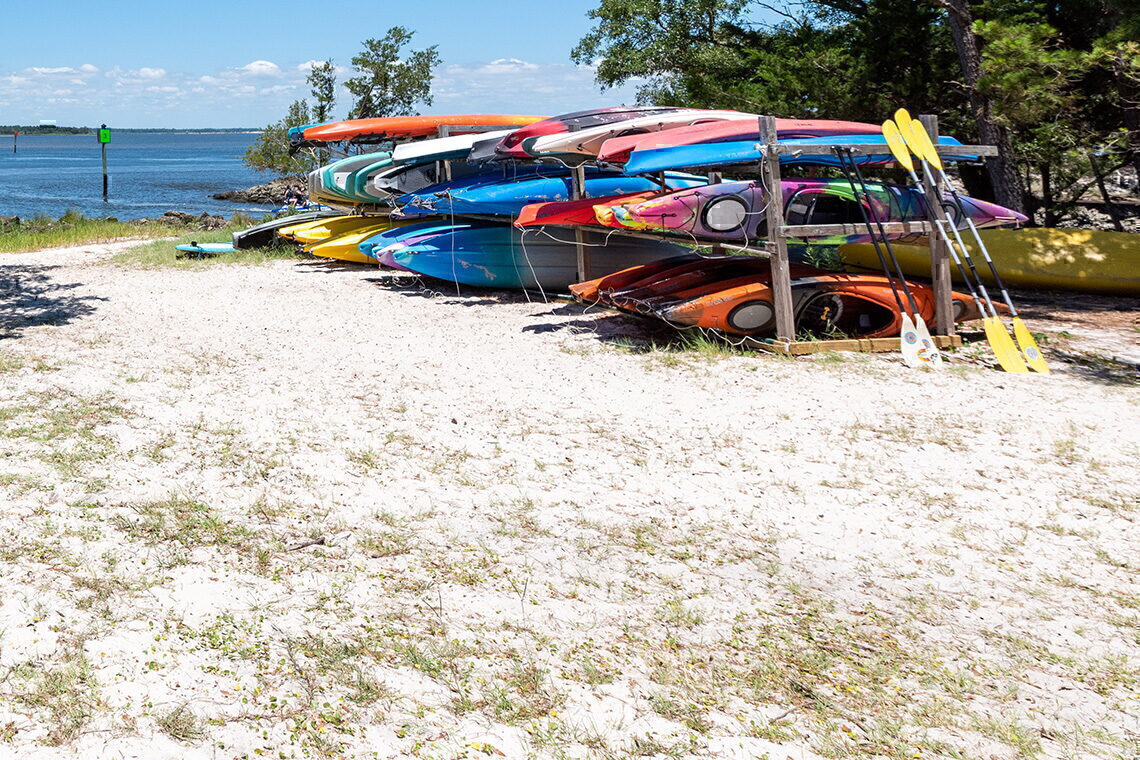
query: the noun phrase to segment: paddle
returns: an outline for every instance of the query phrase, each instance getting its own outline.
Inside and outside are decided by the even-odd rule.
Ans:
[[[976,281],[982,296],[980,300],[958,256],[954,243],[934,208],[929,210],[936,228],[949,249],[951,256],[968,286],[983,317],[983,329],[1001,367],[1007,372],[1024,373],[1028,371],[1007,332],[998,319],[995,307],[980,279]],[[898,124],[907,124],[908,130],[911,123],[909,114],[904,108],[896,111],[896,122],[884,122],[884,133],[895,159],[906,168],[918,186],[922,187],[923,183],[915,172],[910,156],[911,151],[923,162],[924,173],[930,178],[929,170],[923,158],[906,139],[907,135]],[[949,225],[958,239],[962,254],[976,276],[976,272],[954,225]]]
[[[905,364],[910,367],[916,367],[932,360],[936,366],[940,366],[941,357],[935,352],[936,358],[924,356],[920,346],[935,348],[904,278],[900,275],[900,281],[916,318],[922,325],[922,332],[907,313],[899,294],[871,220],[873,217],[896,269],[898,264],[875,211],[872,200],[853,157],[837,147],[835,151],[840,167],[852,190],[868,233],[893,294],[901,317],[900,350]],[[863,195],[862,200],[850,167],[856,170]]]
[[[972,219],[965,212],[961,200],[945,172],[941,160],[921,122],[912,119],[910,131],[904,134],[908,144],[924,162],[924,169],[929,165],[936,169],[946,188],[950,193],[959,212],[963,216],[1012,316],[1014,334],[1026,364],[1035,371],[1048,374],[1049,370],[1032,335],[1022,321],[982,239]],[[969,254],[963,244],[963,252],[970,264],[971,269],[977,274]],[[995,311],[994,318],[1000,324]]]

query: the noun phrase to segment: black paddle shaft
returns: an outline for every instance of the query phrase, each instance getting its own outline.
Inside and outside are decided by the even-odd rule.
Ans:
[[[850,148],[845,148],[847,157],[867,200],[868,208],[886,248],[893,267],[897,272],[904,292],[916,318],[920,315],[917,304],[910,290],[902,270],[884,229],[883,225],[875,211],[870,194],[866,186],[865,180]]]
[[[905,309],[899,294],[889,267],[873,228],[870,219],[861,199],[860,192],[846,163],[846,158],[841,148],[835,147],[835,152],[841,169],[850,186],[870,238],[890,287],[900,313],[904,313]],[[866,202],[870,203],[869,197]]]

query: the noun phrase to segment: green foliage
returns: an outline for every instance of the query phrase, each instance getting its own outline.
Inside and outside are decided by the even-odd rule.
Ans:
[[[683,5],[664,0],[605,0],[589,15],[598,22],[571,53],[578,64],[597,63],[597,80],[606,87],[637,77],[647,80],[639,89],[639,101],[702,107],[727,107],[791,117],[879,120],[902,103],[918,110],[950,110],[961,107],[961,96],[943,87],[953,61],[951,41],[945,29],[931,24],[937,13],[922,0],[869,0],[866,4],[809,3],[803,11],[786,13],[782,22],[769,28],[752,23],[749,13],[761,4],[744,0],[707,0]]]
[[[291,127],[306,125],[313,121],[307,101],[299,100],[292,103],[285,118],[265,127],[258,139],[247,149],[243,157],[243,163],[251,167],[283,176],[302,174],[316,168],[316,160],[308,154],[289,155],[289,146],[288,132]]]
[[[757,0],[697,0],[685,4],[662,0],[602,0],[589,14],[596,24],[571,52],[576,63],[597,65],[597,81],[605,87],[639,79],[638,100],[671,105],[726,108],[791,117],[881,121],[898,107],[940,115],[942,130],[968,141],[978,139],[978,128],[946,8],[963,5],[976,21],[972,28],[981,46],[981,74],[976,91],[990,103],[986,119],[1010,131],[1016,162],[1033,166],[1032,175],[1023,180],[1026,189],[1042,196],[1029,207],[1048,205],[1051,222],[1072,208],[1089,183],[1089,151],[1108,151],[1101,164],[1110,169],[1131,161],[1140,169],[1140,6],[1138,0],[876,0],[811,0],[778,12],[784,18],[772,26],[756,23],[756,11],[773,7]]]
[[[336,97],[336,74],[333,61],[330,59],[312,67],[306,79],[310,86],[314,104],[312,111],[312,118],[314,123],[322,123],[330,120]]]
[[[383,38],[365,40],[363,51],[351,60],[358,75],[345,81],[345,88],[355,96],[356,100],[349,119],[415,115],[417,104],[432,105],[431,82],[434,68],[441,62],[436,45],[417,51],[404,50],[415,34],[400,25],[389,29]]]

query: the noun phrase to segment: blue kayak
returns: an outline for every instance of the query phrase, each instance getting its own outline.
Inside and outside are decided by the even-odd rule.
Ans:
[[[762,157],[761,150],[762,144],[755,140],[745,140],[714,143],[707,143],[669,147],[632,152],[624,167],[626,174],[648,173],[672,169],[686,169],[758,162]],[[841,135],[815,138],[794,138],[778,140],[781,145],[826,145],[849,144],[874,146],[883,145],[883,153],[856,157],[859,164],[887,163],[893,160],[884,137],[880,135]],[[804,164],[838,166],[838,159],[833,155],[813,155],[809,156],[781,156],[781,165],[793,165]],[[939,138],[939,145],[961,145],[959,141],[951,137],[944,136]],[[975,160],[974,156],[958,156],[954,160]]]
[[[534,203],[571,200],[572,194],[572,177],[566,169],[552,175],[548,169],[548,176],[524,176],[514,179],[495,178],[463,185],[434,186],[397,199],[399,210],[397,216],[408,217],[432,214],[485,215],[515,217],[524,206]],[[587,168],[585,186],[586,197],[602,197],[659,190],[661,186],[655,180]],[[708,184],[707,178],[695,175],[667,172],[664,180],[669,190],[676,190]]]
[[[385,230],[365,239],[358,244],[358,248],[363,254],[391,266],[392,260],[390,256],[381,256],[380,252],[392,246],[419,238],[423,238],[450,231],[469,228],[482,225],[476,222],[466,223],[459,223],[437,220],[433,219],[412,224],[403,225]]]
[[[461,225],[427,238],[413,238],[406,244],[392,251],[391,255],[396,265],[424,275],[464,285],[514,289],[539,289],[564,292],[578,280],[576,246],[572,234],[563,239],[534,230],[520,230],[511,226],[473,226]],[[689,249],[679,245],[657,240],[616,235],[594,234],[589,241],[592,274],[601,276],[634,266],[687,253]]]

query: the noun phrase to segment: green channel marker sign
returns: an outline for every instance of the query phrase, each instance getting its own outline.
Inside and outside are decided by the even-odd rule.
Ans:
[[[100,128],[98,131],[98,141],[102,144],[106,144],[110,142],[110,130],[106,128]]]

